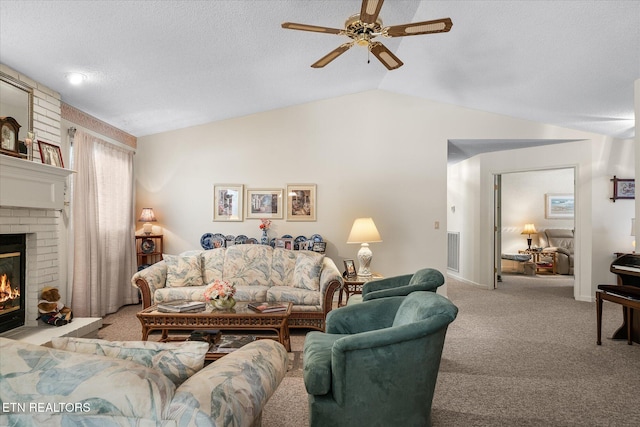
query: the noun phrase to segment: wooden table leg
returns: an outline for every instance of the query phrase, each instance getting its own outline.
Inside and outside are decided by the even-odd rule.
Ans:
[[[596,292],[596,296],[597,326],[597,345],[601,345],[601,338],[602,318],[602,312],[603,300],[602,300],[600,292]]]
[[[291,346],[289,330],[288,324],[288,320],[285,320],[282,325],[280,329],[279,335],[280,337],[280,342],[284,345],[287,352],[291,352]]]
[[[633,311],[631,307],[623,307],[623,309],[627,312],[625,313],[627,320],[627,335],[628,345],[632,345],[632,327],[633,315]]]

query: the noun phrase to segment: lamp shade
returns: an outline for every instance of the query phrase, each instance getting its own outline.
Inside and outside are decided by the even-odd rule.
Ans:
[[[347,243],[360,243],[383,242],[378,231],[372,218],[359,218],[354,221]]]
[[[152,208],[143,208],[141,215],[138,221],[141,222],[156,222],[157,220],[155,216]]]
[[[155,216],[152,208],[143,208],[141,215],[138,221],[144,222],[143,228],[144,234],[150,235],[152,231],[152,226],[151,222],[156,222],[157,220]]]
[[[521,234],[526,235],[537,234],[534,224],[525,224],[524,229]]]

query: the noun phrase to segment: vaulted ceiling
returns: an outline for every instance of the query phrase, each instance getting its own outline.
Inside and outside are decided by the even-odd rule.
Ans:
[[[61,93],[63,101],[136,136],[146,135],[367,90],[379,89],[620,138],[634,137],[634,80],[640,79],[640,1],[385,1],[380,15],[385,26],[450,17],[454,25],[449,33],[380,39],[405,65],[390,72],[363,48],[355,46],[322,69],[312,69],[310,65],[347,40],[345,36],[281,29],[281,22],[288,21],[343,29],[345,18],[360,11],[361,0],[201,1],[58,1],[0,0],[0,62]],[[82,86],[71,86],[64,78],[70,72],[82,72],[87,78]]]

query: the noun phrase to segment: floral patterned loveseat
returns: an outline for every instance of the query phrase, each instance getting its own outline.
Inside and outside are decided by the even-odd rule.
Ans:
[[[326,315],[332,308],[334,293],[342,287],[343,279],[333,260],[322,254],[310,251],[296,251],[272,247],[267,245],[245,244],[222,248],[186,251],[178,255],[164,255],[163,260],[136,273],[131,280],[132,284],[140,289],[144,309],[156,303],[180,300],[204,301],[204,291],[207,285],[217,280],[226,280],[237,288],[235,297],[236,301],[272,301],[293,302],[293,307],[289,322],[290,327],[314,328],[323,331]]]
[[[114,342],[77,338],[54,338],[52,348],[0,337],[0,400],[2,407],[0,414],[0,426],[128,426],[260,426],[263,408],[286,374],[287,354],[284,346],[273,340],[257,340],[204,367],[204,356],[209,345],[202,342],[186,342],[178,344],[145,342]]]

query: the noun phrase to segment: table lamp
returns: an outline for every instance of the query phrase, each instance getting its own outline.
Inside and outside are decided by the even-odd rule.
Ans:
[[[360,243],[361,245],[357,255],[359,265],[358,276],[367,277],[373,276],[370,270],[370,265],[372,257],[372,252],[369,247],[369,243],[378,242],[383,242],[372,218],[357,218],[354,222],[347,241],[348,244],[355,243]]]
[[[146,235],[150,235],[152,231],[152,226],[151,222],[156,222],[157,220],[155,216],[152,208],[143,208],[141,215],[138,221],[140,222],[144,222],[143,227],[143,231]]]
[[[534,224],[525,224],[524,229],[521,234],[526,235],[528,235],[527,242],[528,246],[528,250],[531,250],[532,239],[531,236],[533,234],[537,234]]]

